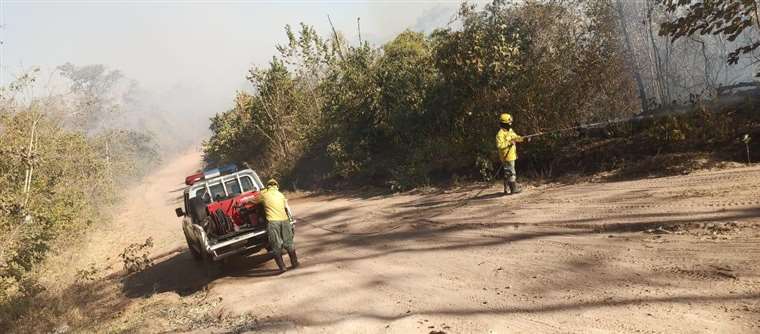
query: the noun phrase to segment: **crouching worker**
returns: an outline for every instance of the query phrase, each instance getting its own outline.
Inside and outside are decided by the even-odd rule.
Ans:
[[[263,205],[267,221],[268,221],[267,228],[268,239],[272,254],[281,272],[286,270],[282,254],[282,248],[286,249],[293,269],[299,265],[294,245],[294,232],[288,212],[287,200],[283,194],[278,190],[279,186],[278,182],[271,178],[266,185],[266,189],[262,190],[259,195],[250,201],[256,204],[260,203]]]
[[[516,143],[523,142],[523,137],[516,134],[512,128],[513,117],[510,114],[504,113],[500,115],[500,129],[496,136],[496,142],[500,160],[502,164],[504,173],[504,194],[516,194],[521,192],[521,189],[516,182],[516,175],[515,162],[517,159],[517,154]]]

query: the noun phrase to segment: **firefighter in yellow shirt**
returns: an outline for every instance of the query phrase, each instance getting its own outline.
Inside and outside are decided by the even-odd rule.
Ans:
[[[516,182],[516,175],[515,162],[517,159],[517,152],[516,143],[523,142],[524,138],[516,134],[512,128],[513,117],[510,114],[504,113],[499,116],[500,128],[496,136],[496,144],[504,172],[504,194],[516,194],[521,192],[521,189]]]
[[[260,194],[250,201],[254,203],[263,205],[267,222],[267,233],[269,242],[273,256],[281,272],[285,271],[285,265],[282,256],[282,249],[286,249],[293,269],[299,265],[294,244],[294,231],[290,219],[286,197],[278,190],[279,186],[277,180],[271,179],[267,183],[266,188],[260,192]]]

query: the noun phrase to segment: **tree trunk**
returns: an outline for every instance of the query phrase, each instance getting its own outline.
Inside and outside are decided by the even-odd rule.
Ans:
[[[24,194],[24,199],[22,207],[26,206],[29,200],[31,188],[31,184],[34,170],[33,157],[36,127],[38,123],[39,119],[34,119],[32,123],[30,133],[30,137],[28,149],[26,156],[26,160],[27,166],[25,173]]]
[[[666,105],[670,103],[670,98],[666,92],[666,84],[663,74],[661,59],[658,47],[654,35],[652,16],[653,9],[650,2],[651,0],[645,1],[646,7],[647,26],[648,36],[651,44],[652,60],[654,66],[655,78],[654,76],[655,85],[659,95],[661,104]]]
[[[623,9],[622,0],[617,0],[616,2],[618,15],[625,44],[625,49],[631,71],[638,89],[641,106],[641,110],[646,113],[648,110],[648,106],[646,93],[639,69],[635,58],[635,54],[631,44],[630,37],[625,20],[625,14]]]

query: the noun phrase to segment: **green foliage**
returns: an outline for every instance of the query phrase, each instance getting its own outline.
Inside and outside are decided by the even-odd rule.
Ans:
[[[155,141],[153,136],[147,133],[126,129],[106,129],[94,135],[89,138],[90,143],[95,146],[96,151],[105,153],[107,177],[117,184],[127,184],[144,176],[154,166],[161,161],[158,144]]]
[[[467,175],[490,174],[495,160],[496,116],[502,112],[510,112],[517,118],[516,126],[523,134],[539,130],[571,126],[579,122],[607,119],[631,114],[638,109],[635,91],[621,54],[614,14],[606,0],[592,1],[533,1],[517,4],[495,1],[481,10],[465,3],[458,12],[461,28],[437,30],[429,36],[406,30],[378,49],[366,43],[355,46],[347,44],[337,32],[330,41],[323,40],[310,27],[303,25],[298,33],[286,26],[289,43],[277,47],[280,52],[267,69],[251,69],[249,79],[256,90],[251,94],[239,94],[234,108],[212,118],[212,136],[204,145],[207,160],[217,162],[236,160],[247,161],[267,174],[284,176],[294,181],[310,174],[315,183],[330,181],[355,181],[404,189],[454,174]]]
[[[105,161],[96,148],[84,135],[63,130],[52,121],[36,111],[23,111],[11,115],[5,114],[0,123],[3,130],[0,134],[4,159],[0,163],[0,187],[4,189],[0,207],[0,230],[3,236],[0,254],[0,306],[5,306],[15,298],[20,298],[35,293],[27,288],[24,282],[30,279],[28,274],[44,257],[51,245],[57,238],[78,233],[98,217],[95,207],[112,199],[113,182],[105,176]],[[31,140],[31,127],[35,127],[36,138]],[[28,174],[32,182],[26,182]]]
[[[93,131],[103,126],[92,123],[85,127],[69,122],[66,116],[86,111],[77,108],[82,105],[78,94],[62,96],[38,97],[22,95],[35,83],[33,72],[0,89],[0,156],[0,188],[4,190],[0,196],[0,324],[6,323],[25,311],[24,304],[41,290],[35,282],[34,270],[51,249],[69,244],[95,223],[108,219],[100,209],[113,204],[127,182],[138,178],[158,161],[157,149],[152,137],[146,134],[128,130],[107,129]],[[72,101],[61,105],[60,101]]]

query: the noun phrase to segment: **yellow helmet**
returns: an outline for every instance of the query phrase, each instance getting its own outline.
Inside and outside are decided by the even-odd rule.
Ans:
[[[279,186],[278,182],[274,179],[269,179],[266,184],[267,187],[272,187],[272,186],[276,187],[280,187]]]
[[[506,113],[502,113],[499,118],[501,123],[510,124],[513,122],[513,119],[511,115]]]

